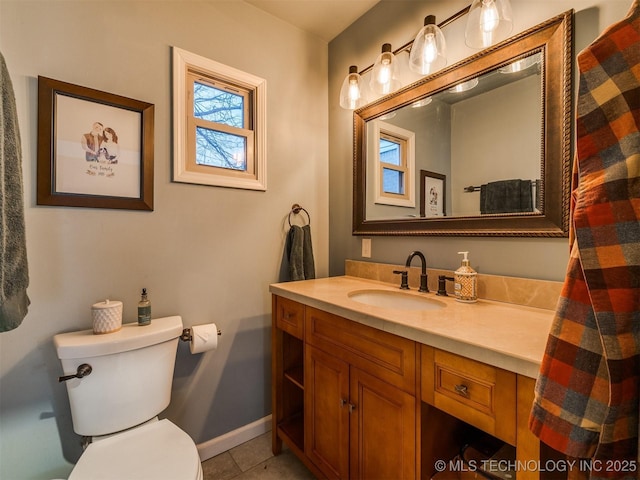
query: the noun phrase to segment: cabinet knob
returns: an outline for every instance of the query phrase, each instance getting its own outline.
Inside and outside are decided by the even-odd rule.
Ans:
[[[347,403],[347,400],[343,398],[341,398],[340,401],[340,407],[344,407]]]
[[[356,409],[356,405],[350,403],[349,406],[349,413],[351,413]]]
[[[456,384],[454,388],[455,388],[456,392],[460,394],[460,395],[467,396],[469,395],[467,386],[462,384]]]

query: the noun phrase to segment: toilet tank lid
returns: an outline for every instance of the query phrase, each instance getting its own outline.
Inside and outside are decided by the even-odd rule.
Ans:
[[[92,329],[74,332],[58,334],[54,336],[54,343],[59,359],[85,358],[106,355],[123,352],[161,343],[179,337],[183,328],[181,316],[170,316],[151,320],[151,325],[139,326],[137,322],[124,324],[119,331],[105,334],[94,334]]]

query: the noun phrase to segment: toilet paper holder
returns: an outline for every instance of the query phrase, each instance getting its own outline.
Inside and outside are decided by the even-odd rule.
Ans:
[[[192,338],[192,332],[191,328],[184,328],[179,338],[183,341],[186,342],[191,342]],[[220,329],[217,330],[217,335],[221,337],[222,333]]]

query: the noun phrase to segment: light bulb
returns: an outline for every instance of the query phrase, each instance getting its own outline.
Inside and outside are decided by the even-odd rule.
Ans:
[[[375,93],[385,95],[400,88],[401,84],[396,75],[396,63],[394,54],[392,53],[390,44],[384,44],[381,53],[374,64],[371,76],[370,84],[371,88]]]
[[[389,58],[383,57],[381,61],[381,66],[378,72],[378,78],[377,80],[379,83],[388,87],[391,77],[391,62]],[[387,87],[385,93],[388,93],[388,89]]]
[[[480,15],[480,22],[482,30],[486,33],[490,33],[494,31],[497,27],[499,23],[499,16],[498,12],[497,7],[494,0],[482,0],[482,5]]]
[[[424,26],[419,32],[415,38],[411,47],[409,59],[409,66],[412,71],[422,75],[433,73],[446,65],[446,43],[442,32],[435,22],[435,16],[430,15],[425,17]]]
[[[350,79],[349,84],[348,97],[351,103],[352,102],[355,106],[355,102],[360,98],[361,94],[360,95],[360,90],[357,79]]]
[[[435,35],[431,33],[425,36],[425,46],[424,50],[423,59],[425,63],[432,63],[436,59],[438,54],[435,39]]]

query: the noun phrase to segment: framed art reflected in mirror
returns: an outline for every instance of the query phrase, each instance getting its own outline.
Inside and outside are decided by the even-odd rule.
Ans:
[[[435,172],[420,170],[420,217],[431,217],[446,216],[446,198],[445,194],[446,188],[446,176]]]

